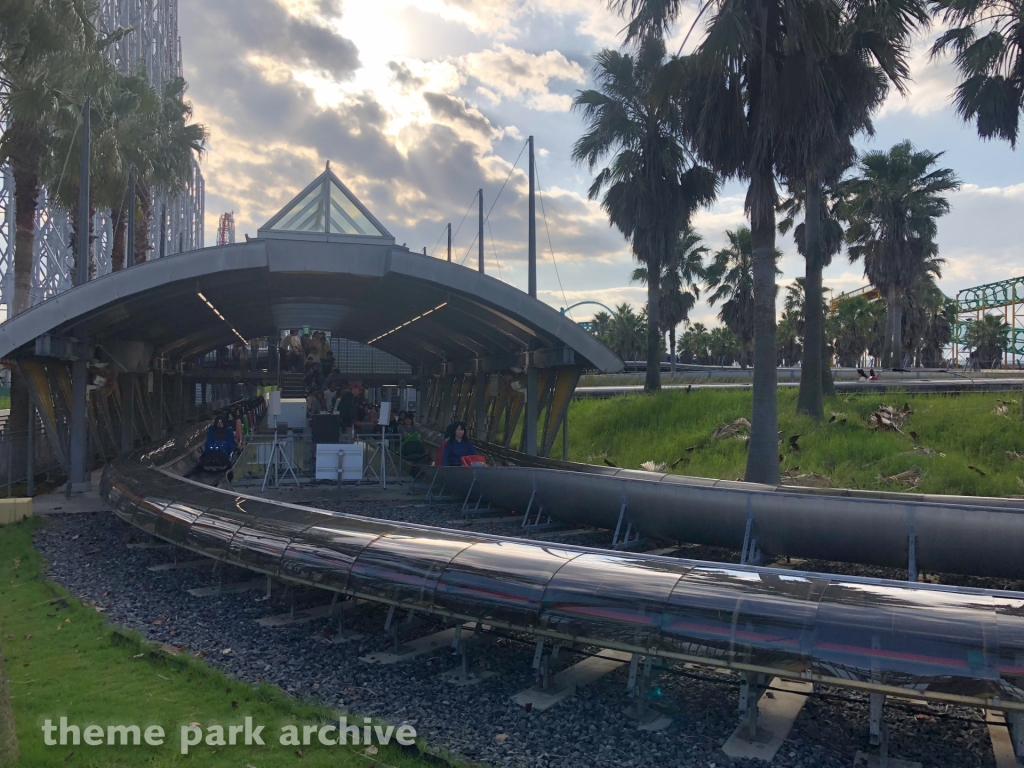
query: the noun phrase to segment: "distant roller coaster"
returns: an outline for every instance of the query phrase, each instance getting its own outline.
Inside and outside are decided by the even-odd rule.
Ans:
[[[587,301],[582,301],[567,307],[560,308],[561,314],[565,315],[574,308],[585,305],[595,305],[601,307],[610,314],[614,315],[614,311],[606,305],[598,301],[586,300]],[[586,330],[591,331],[592,321],[582,321],[577,324]]]
[[[989,314],[1002,315],[1010,329],[1009,340],[1003,362],[1003,367],[1016,367],[1024,356],[1024,294],[1024,276],[963,289],[957,293],[957,319],[953,330],[952,349],[952,359],[962,363],[961,355],[967,356],[969,346],[966,340],[967,329],[972,321]]]

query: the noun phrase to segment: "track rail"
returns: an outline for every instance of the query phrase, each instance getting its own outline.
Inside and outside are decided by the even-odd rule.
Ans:
[[[720,564],[550,544],[340,514],[216,489],[181,476],[194,464],[205,430],[197,429],[114,462],[104,472],[100,495],[130,524],[188,550],[274,578],[417,612],[484,624],[536,638],[540,653],[546,643],[614,649],[656,661],[679,661],[895,695],[1024,713],[1024,593],[978,590]]]
[[[1024,500],[776,486],[596,466],[530,456],[492,444],[477,442],[476,447],[500,465],[472,469],[436,467],[435,485],[470,501],[482,499],[527,515],[542,513],[563,522],[624,532],[628,529],[649,537],[741,550],[745,561],[759,562],[759,555],[790,556],[906,569],[915,581],[919,571],[1017,579],[1024,577]]]

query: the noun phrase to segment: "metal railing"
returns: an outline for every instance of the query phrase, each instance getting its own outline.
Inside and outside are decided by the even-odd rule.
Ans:
[[[28,479],[28,430],[13,432],[7,430],[7,417],[3,416],[2,432],[0,432],[0,494],[12,495],[12,485],[26,483]],[[32,436],[33,459],[32,463],[34,478],[52,473],[63,473],[58,453],[54,450],[41,422],[36,425]]]

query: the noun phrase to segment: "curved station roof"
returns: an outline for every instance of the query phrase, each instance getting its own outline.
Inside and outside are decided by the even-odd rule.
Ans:
[[[623,369],[621,360],[590,334],[552,308],[512,286],[468,268],[409,251],[366,209],[329,168],[260,229],[257,238],[245,243],[191,251],[128,268],[96,279],[48,300],[0,325],[0,358],[34,355],[40,336],[97,344],[139,341],[151,346],[154,355],[175,359],[188,358],[231,343],[275,334],[281,330],[308,326],[385,350],[424,374],[449,369],[502,370],[524,365],[576,365],[611,373]]]

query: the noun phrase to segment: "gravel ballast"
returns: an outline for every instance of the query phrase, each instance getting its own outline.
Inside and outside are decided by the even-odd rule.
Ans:
[[[361,662],[360,655],[389,649],[391,641],[384,631],[386,608],[370,605],[346,612],[345,629],[366,634],[362,641],[330,643],[336,619],[278,628],[263,628],[256,619],[288,611],[293,596],[298,606],[328,604],[329,594],[312,590],[287,591],[278,584],[269,602],[262,591],[194,598],[186,589],[217,583],[210,570],[149,571],[147,567],[174,559],[171,550],[130,548],[126,545],[151,539],[107,511],[88,514],[52,515],[35,542],[48,561],[48,576],[105,613],[113,623],[138,631],[151,641],[183,648],[241,681],[274,683],[295,697],[317,697],[326,705],[399,724],[410,723],[430,746],[474,763],[517,766],[681,766],[763,766],[764,762],[729,759],[720,749],[740,720],[736,711],[738,678],[693,668],[662,672],[652,685],[652,705],[674,719],[665,731],[643,732],[624,713],[631,703],[626,690],[627,664],[547,711],[526,711],[512,697],[534,683],[533,646],[527,638],[490,636],[472,650],[474,669],[495,673],[478,684],[459,688],[439,675],[459,664],[449,647],[389,666]],[[925,768],[992,767],[995,763],[982,712],[958,707],[918,706],[898,702],[886,708],[891,756],[920,761]],[[868,751],[868,707],[866,697],[852,691],[827,689],[809,699],[772,765],[799,768],[851,766],[858,749]],[[458,505],[426,505],[416,501],[327,502],[321,505],[356,514],[450,527],[462,516]],[[412,627],[403,627],[403,640],[421,637],[444,627],[441,623],[418,619]],[[519,527],[514,523],[473,524],[470,530],[509,535]],[[571,542],[606,546],[607,532],[573,535]],[[252,573],[230,568],[224,575],[225,582],[251,580]],[[180,553],[179,560],[196,559],[194,554]],[[583,658],[576,655],[563,662],[563,666]]]

